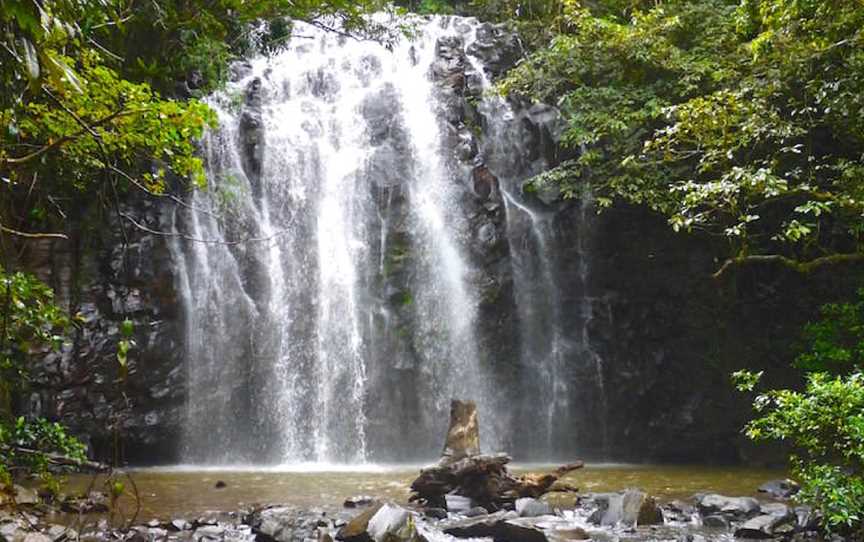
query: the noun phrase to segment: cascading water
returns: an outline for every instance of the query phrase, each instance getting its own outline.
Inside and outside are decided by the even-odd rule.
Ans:
[[[538,133],[555,123],[552,108],[515,112],[505,100],[482,93],[490,87],[488,72],[506,48],[480,39],[497,31],[472,19],[433,18],[419,20],[416,40],[400,42],[390,51],[375,43],[353,41],[301,25],[285,50],[235,66],[233,82],[209,100],[221,123],[202,143],[210,188],[194,193],[190,205],[173,216],[177,237],[172,248],[186,317],[188,394],[182,457],[189,463],[346,463],[432,459],[442,443],[451,397],[478,401],[483,447],[492,452],[504,445],[523,458],[538,460],[573,453],[585,431],[580,413],[593,413],[576,395],[572,365],[593,367],[602,386],[602,361],[590,347],[587,256],[579,259],[577,331],[564,312],[565,289],[555,213],[524,199],[519,184],[551,163],[535,150],[555,148],[554,141],[536,141]],[[490,335],[489,312],[497,319],[496,298],[510,296],[517,328],[499,327]],[[508,255],[513,270],[494,279],[488,258]],[[479,122],[483,135],[479,147],[468,123]],[[517,351],[507,350],[505,336],[519,335]],[[490,239],[488,253],[477,252],[478,239]],[[498,226],[506,238],[502,249],[496,243]],[[478,98],[473,122],[469,94]],[[579,254],[588,249],[580,232]]]
[[[400,459],[434,455],[442,435],[451,396],[476,399],[489,426],[495,426],[488,381],[478,360],[476,333],[476,296],[469,284],[470,270],[463,254],[467,233],[452,165],[442,148],[443,130],[436,116],[434,91],[428,75],[438,36],[454,30],[437,21],[422,26],[419,41],[401,43],[391,52],[376,44],[350,41],[308,27],[279,55],[253,59],[242,76],[209,101],[218,114],[221,126],[203,141],[210,188],[193,196],[193,209],[175,217],[175,226],[200,242],[178,240],[173,247],[187,317],[188,404],[183,456],[188,462],[355,462],[387,456],[370,450],[370,432],[422,437],[401,446]]]
[[[539,105],[516,112],[509,102],[495,93],[479,59],[469,54],[468,58],[485,94],[478,107],[485,122],[484,144],[480,154],[486,165],[497,174],[505,205],[507,230],[520,334],[520,363],[523,375],[520,410],[528,414],[516,422],[526,429],[520,448],[527,457],[565,458],[575,450],[588,450],[595,455],[606,455],[606,402],[602,359],[592,346],[590,327],[593,320],[593,299],[589,292],[591,219],[593,202],[588,191],[581,195],[574,234],[578,270],[574,277],[562,278],[566,264],[559,258],[565,247],[558,224],[559,204],[545,204],[539,197],[524,197],[522,184],[528,179],[549,168],[554,159],[542,152],[555,149],[560,120],[553,109]],[[575,333],[564,309],[568,289],[579,307]],[[536,397],[544,398],[538,406]]]

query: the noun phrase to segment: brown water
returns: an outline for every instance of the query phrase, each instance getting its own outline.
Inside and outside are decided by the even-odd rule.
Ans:
[[[407,503],[410,483],[417,474],[420,466],[393,466],[359,470],[355,468],[315,470],[307,469],[228,469],[174,468],[137,470],[132,473],[142,501],[141,520],[154,518],[167,519],[178,516],[191,517],[209,510],[229,511],[257,503],[283,503],[304,507],[339,508],[346,498],[359,495],[369,495],[402,503]],[[591,465],[568,475],[564,480],[586,492],[613,491],[636,486],[663,500],[689,497],[698,492],[714,492],[729,495],[756,495],[756,488],[768,480],[785,477],[784,471],[738,468],[687,466]],[[86,476],[76,476],[70,479],[70,493],[85,490],[94,479]],[[541,472],[554,468],[546,465],[517,465],[512,470],[516,472]],[[565,507],[573,503],[574,495],[561,494],[552,499],[557,505]],[[219,489],[215,487],[218,480],[224,482],[226,487]],[[101,480],[96,480],[95,488],[100,489]]]

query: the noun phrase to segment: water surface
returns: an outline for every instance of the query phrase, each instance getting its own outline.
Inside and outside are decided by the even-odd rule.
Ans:
[[[228,511],[259,503],[284,503],[306,508],[340,509],[345,498],[360,495],[369,495],[403,504],[408,502],[410,482],[416,477],[420,466],[389,466],[298,465],[270,468],[243,467],[221,468],[207,468],[196,466],[138,469],[132,473],[142,499],[141,520],[155,518],[166,519],[179,516],[191,517],[212,510]],[[768,480],[784,477],[784,471],[735,467],[665,466],[603,464],[590,466],[567,475],[563,480],[585,492],[614,491],[629,487],[641,488],[663,501],[688,497],[700,492],[758,496],[757,487]],[[511,469],[518,473],[552,470],[552,465],[522,464]],[[93,478],[79,475],[70,479],[71,491],[84,490]],[[563,507],[571,506],[575,498],[573,494],[559,494],[551,498],[556,505]],[[220,489],[215,487],[220,480],[227,486]]]

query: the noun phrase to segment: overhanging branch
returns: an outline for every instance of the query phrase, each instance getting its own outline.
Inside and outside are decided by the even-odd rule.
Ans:
[[[864,261],[864,252],[833,254],[806,261],[801,261],[781,255],[755,255],[743,256],[727,259],[719,269],[712,275],[714,279],[721,279],[731,268],[752,265],[778,263],[803,274],[808,274],[824,266],[861,261]]]

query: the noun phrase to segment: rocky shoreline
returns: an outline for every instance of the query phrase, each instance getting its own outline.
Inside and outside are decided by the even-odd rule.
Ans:
[[[22,492],[15,507],[0,508],[0,542],[159,542],[421,542],[472,540],[484,539],[499,542],[557,542],[567,540],[626,541],[672,540],[682,542],[706,542],[735,539],[803,542],[825,540],[818,532],[818,516],[807,507],[784,502],[795,490],[787,481],[776,481],[759,488],[767,495],[763,501],[750,497],[731,497],[715,494],[698,494],[689,499],[661,503],[637,488],[612,493],[578,494],[573,505],[559,508],[542,499],[518,498],[512,508],[490,512],[465,497],[447,498],[445,508],[409,506],[366,496],[347,499],[342,508],[304,508],[277,504],[259,505],[228,512],[210,512],[194,517],[175,517],[168,520],[155,519],[128,527],[117,527],[120,517],[114,517],[114,527],[108,520],[106,496],[95,492],[83,500],[68,501],[62,507],[42,505],[32,493]]]

